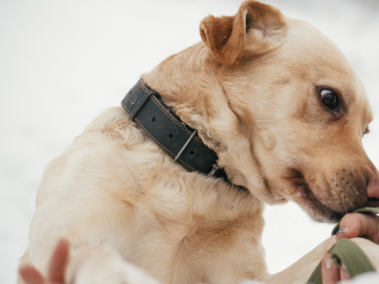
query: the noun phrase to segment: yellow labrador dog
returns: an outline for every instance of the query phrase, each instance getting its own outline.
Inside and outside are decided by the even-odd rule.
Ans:
[[[51,253],[59,238],[67,238],[71,247],[70,258],[66,273],[67,283],[85,284],[90,283],[182,283],[239,283],[246,278],[272,283],[304,283],[315,267],[335,241],[332,237],[291,267],[277,275],[267,275],[261,238],[264,223],[262,215],[264,203],[275,204],[293,201],[300,205],[315,221],[336,222],[346,213],[363,206],[379,206],[379,173],[363,150],[361,138],[367,131],[372,115],[364,87],[344,56],[331,41],[307,23],[286,17],[276,8],[254,1],[245,1],[234,17],[207,17],[200,24],[201,42],[165,60],[143,78],[129,93],[122,107],[112,108],[96,118],[63,154],[50,162],[43,177],[37,198],[37,208],[31,225],[29,247],[21,261],[21,266],[31,264],[45,274]],[[169,148],[177,142],[170,132],[168,147],[157,138],[171,121],[188,135],[175,153]],[[367,240],[355,239],[375,265],[379,269],[379,247]],[[155,104],[171,120],[149,130],[156,121],[144,107]],[[190,165],[190,161],[200,164],[216,161],[206,171]],[[144,101],[132,97],[132,91],[142,94]],[[224,176],[215,174],[224,170]]]

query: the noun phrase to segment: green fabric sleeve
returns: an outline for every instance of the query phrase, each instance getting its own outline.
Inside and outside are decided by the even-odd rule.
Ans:
[[[351,278],[357,275],[362,273],[375,271],[375,269],[368,258],[364,253],[355,243],[348,239],[341,239],[335,244],[329,252],[331,255],[332,259],[339,263],[343,263],[345,266],[348,273]],[[322,280],[321,269],[322,262],[320,262],[312,274],[307,283],[322,284]],[[372,208],[366,207],[354,211],[354,213],[371,214],[379,214],[379,208]],[[332,235],[336,234],[339,229],[339,224],[337,224],[332,231]]]

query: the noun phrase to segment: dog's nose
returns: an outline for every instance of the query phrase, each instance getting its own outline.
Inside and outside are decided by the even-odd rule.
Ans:
[[[379,174],[377,171],[376,173],[370,176],[369,182],[367,190],[367,195],[369,199],[369,206],[374,207],[375,207],[379,206]]]

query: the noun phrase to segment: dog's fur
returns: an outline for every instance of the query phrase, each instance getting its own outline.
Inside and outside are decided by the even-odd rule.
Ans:
[[[304,22],[285,17],[276,8],[253,1],[245,1],[235,16],[216,18],[209,15],[200,25],[201,42],[169,58],[143,77],[145,83],[160,94],[167,105],[187,124],[197,130],[204,143],[217,152],[219,165],[225,169],[232,183],[248,189],[243,191],[218,179],[208,178],[195,172],[188,172],[163,152],[127,115],[121,107],[110,109],[97,118],[67,150],[47,166],[37,197],[37,209],[31,226],[29,247],[20,265],[32,264],[44,273],[52,250],[60,236],[67,238],[72,246],[72,254],[67,272],[68,283],[124,283],[157,283],[152,279],[137,282],[128,278],[129,262],[145,270],[161,283],[237,283],[247,278],[277,283],[302,283],[336,239],[331,238],[288,270],[278,275],[271,276],[267,274],[260,240],[264,223],[262,215],[264,203],[275,204],[291,200],[299,204],[314,220],[327,222],[339,220],[343,214],[365,205],[376,205],[379,197],[378,172],[363,150],[361,138],[373,117],[362,84],[341,52],[317,30]],[[331,111],[321,102],[319,88],[333,89],[342,101],[338,111]],[[370,242],[357,239],[378,269],[378,247]]]

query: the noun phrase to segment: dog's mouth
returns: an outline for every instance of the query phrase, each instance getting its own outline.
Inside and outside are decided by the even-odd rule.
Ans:
[[[340,221],[344,215],[340,213],[335,211],[321,202],[313,192],[310,187],[303,174],[299,170],[292,169],[290,175],[284,178],[290,182],[291,186],[295,190],[293,194],[291,194],[290,198],[306,211],[311,218],[317,222],[336,223]]]

